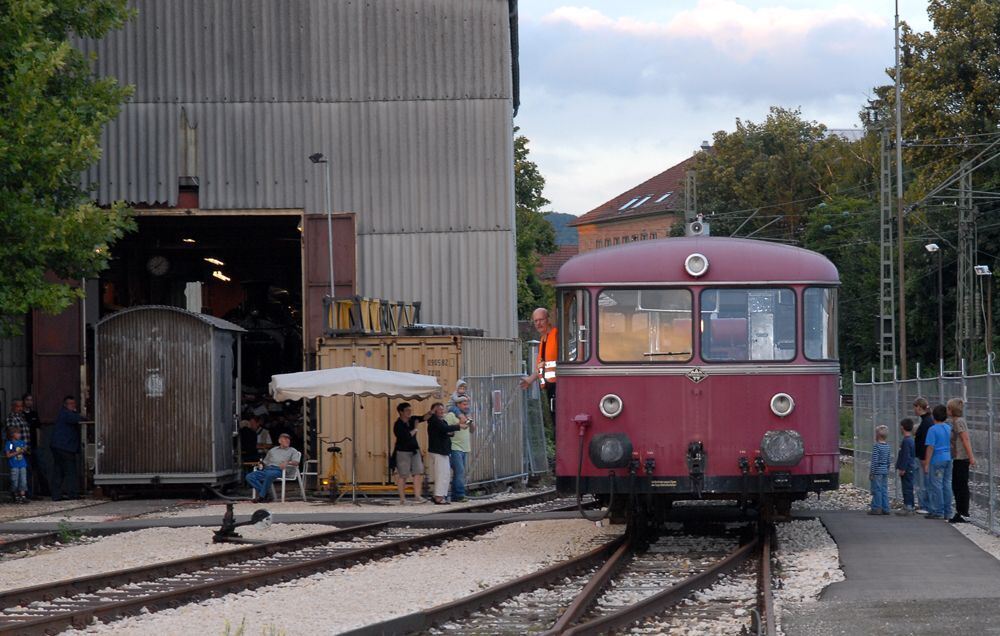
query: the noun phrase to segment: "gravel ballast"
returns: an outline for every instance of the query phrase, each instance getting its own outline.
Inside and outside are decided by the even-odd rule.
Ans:
[[[7,554],[0,564],[0,590],[7,590],[102,573],[204,554],[232,550],[243,546],[239,544],[212,544],[213,529],[201,527],[182,528],[152,528],[95,538],[85,538],[77,543],[47,547],[23,554],[21,558],[11,558]],[[264,530],[250,525],[237,529],[244,538],[258,540],[279,540],[334,530],[333,526],[314,524],[275,524]]]
[[[622,526],[600,527],[582,520],[524,522],[505,525],[474,539],[454,541],[438,547],[422,549],[406,555],[312,576],[292,582],[262,588],[157,613],[128,618],[106,625],[95,625],[80,633],[141,634],[154,635],[188,633],[197,625],[199,633],[215,634],[234,633],[244,624],[246,634],[268,633],[309,634],[335,633],[427,608],[469,595],[490,586],[537,570],[561,559],[579,554],[594,546],[595,542],[619,533]]]

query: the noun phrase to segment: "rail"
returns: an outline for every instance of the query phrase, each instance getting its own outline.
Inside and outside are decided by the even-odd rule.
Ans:
[[[564,611],[552,614],[557,617],[544,635],[567,634],[601,634],[626,627],[635,622],[661,613],[680,603],[693,592],[711,586],[722,576],[738,568],[755,552],[759,553],[758,572],[757,614],[761,619],[755,623],[759,635],[775,636],[776,632],[770,566],[772,531],[769,525],[764,534],[737,548],[709,567],[645,599],[614,612],[585,622],[578,623],[619,572],[637,554],[637,545],[642,541],[631,528],[623,535],[574,558],[567,559],[544,569],[451,602],[346,632],[344,636],[369,636],[379,634],[407,634],[426,633],[437,625],[462,619],[490,607],[494,607],[521,594],[544,588],[561,581],[566,585],[575,585],[568,577],[579,577],[588,569],[595,570],[581,582],[580,590]],[[536,607],[531,616],[535,626],[539,618]],[[483,631],[482,625],[469,629],[473,634]],[[500,612],[494,620],[505,620]]]
[[[293,552],[311,550],[310,555],[320,551],[324,545],[388,531],[393,525],[416,519],[445,518],[441,512],[428,515],[415,515],[305,536],[236,548],[230,551],[204,555],[0,592],[0,634],[43,634],[71,627],[84,627],[94,620],[111,620],[145,611],[157,611],[207,597],[244,590],[303,577],[316,572],[340,568],[460,537],[483,533],[503,524],[516,521],[522,514],[505,515],[497,519],[355,549],[334,548],[315,557],[289,558]],[[485,504],[479,507],[490,510],[549,502],[546,498],[556,495],[552,490]],[[273,568],[269,563],[257,571],[248,573],[254,560],[264,559],[280,552],[288,565]],[[32,603],[44,602],[61,599],[59,607],[29,607]],[[152,593],[141,593],[135,588],[144,584],[156,586]],[[201,582],[196,575],[212,569],[212,576]],[[567,504],[554,509],[569,509]]]

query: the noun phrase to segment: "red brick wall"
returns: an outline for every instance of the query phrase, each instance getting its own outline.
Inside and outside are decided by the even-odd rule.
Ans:
[[[663,238],[669,236],[671,228],[675,223],[684,221],[680,215],[671,214],[669,215],[644,217],[604,223],[583,225],[577,227],[579,236],[579,249],[581,253],[595,249],[630,242],[634,240],[647,240],[655,238]]]

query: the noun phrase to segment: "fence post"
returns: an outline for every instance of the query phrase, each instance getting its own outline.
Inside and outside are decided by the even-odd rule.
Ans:
[[[497,461],[497,452],[496,454],[497,440],[496,425],[497,415],[493,413],[492,405],[490,409],[491,436],[494,446],[494,450],[491,454],[493,466],[493,479],[494,483],[498,480]],[[490,387],[491,405],[492,403],[492,391],[495,390],[496,384],[495,376],[491,371],[490,380]]]
[[[892,448],[897,448],[899,445],[899,403],[906,391],[906,385],[896,377],[895,371],[893,371],[892,378],[892,392],[893,396],[892,405],[892,422],[889,422],[889,430],[893,443]],[[903,493],[902,485],[900,481],[898,473],[890,468],[890,475],[892,475],[892,488],[896,495],[896,499],[903,499]]]
[[[987,462],[989,487],[988,492],[989,499],[988,520],[988,526],[991,534],[996,532],[994,526],[995,504],[994,462],[994,424],[995,418],[993,396],[993,363],[992,356],[987,356],[987,395],[988,405],[987,409],[988,423],[988,457]]]

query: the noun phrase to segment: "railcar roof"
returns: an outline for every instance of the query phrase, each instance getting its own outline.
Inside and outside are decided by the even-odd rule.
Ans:
[[[764,241],[719,237],[678,237],[635,242],[625,245],[588,251],[569,260],[559,270],[556,285],[621,282],[650,283],[688,283],[707,284],[723,282],[736,282],[805,281],[839,283],[839,275],[834,265],[821,254],[800,248]],[[708,258],[709,271],[698,279],[685,272],[685,260],[692,253],[699,253]]]

